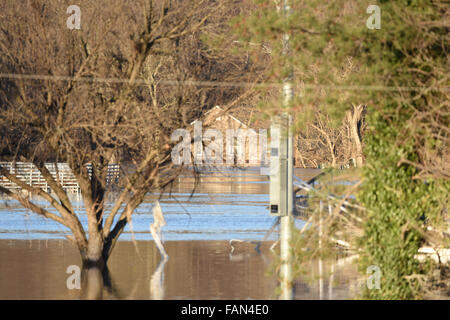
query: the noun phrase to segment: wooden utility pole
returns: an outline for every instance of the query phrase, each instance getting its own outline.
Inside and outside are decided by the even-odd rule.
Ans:
[[[271,119],[271,145],[270,210],[271,215],[280,216],[280,243],[281,271],[281,299],[288,300],[293,299],[292,275],[292,255],[290,246],[291,240],[291,233],[292,217],[294,205],[293,192],[293,136],[291,128],[292,122],[291,114],[287,112],[279,116]],[[284,106],[288,108],[292,102],[293,97],[292,80],[292,71],[283,83]],[[289,38],[288,34],[283,34],[283,55],[289,55]],[[283,0],[281,9],[283,15],[288,16],[290,9],[287,0]]]

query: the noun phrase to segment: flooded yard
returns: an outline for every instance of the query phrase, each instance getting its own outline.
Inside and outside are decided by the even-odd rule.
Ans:
[[[193,194],[194,179],[190,176],[181,177],[171,190],[171,194],[150,194],[133,217],[133,227],[125,230],[108,263],[112,289],[104,294],[104,299],[274,299],[278,285],[277,278],[273,274],[276,256],[269,248],[279,235],[275,232],[262,244],[260,252],[255,251],[255,244],[248,242],[233,242],[233,249],[228,241],[233,240],[261,241],[276,219],[268,214],[269,193],[268,177],[259,175],[258,170],[233,171],[206,173],[200,177],[200,183]],[[68,290],[66,283],[68,277],[67,268],[72,265],[78,266],[81,262],[77,249],[66,240],[67,230],[52,221],[44,219],[20,207],[13,200],[0,200],[0,299],[80,299],[80,290]],[[295,283],[295,299],[350,299],[356,276],[356,267],[350,262],[341,261],[325,262],[321,281],[318,277],[318,262],[311,263],[311,275],[307,278],[298,278]],[[152,206],[156,198],[160,200],[167,224],[162,230],[166,250],[170,258],[166,263],[160,262],[160,256],[149,231],[149,225],[153,222]],[[317,174],[317,170],[299,170],[295,173],[302,179],[308,180]],[[81,199],[73,199],[78,212],[83,212]],[[304,221],[296,220],[297,227],[303,226]],[[87,223],[81,213],[82,224]],[[132,242],[132,238],[136,239],[136,245]]]

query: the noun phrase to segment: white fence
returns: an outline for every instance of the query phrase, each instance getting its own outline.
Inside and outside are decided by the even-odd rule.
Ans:
[[[12,174],[13,174],[22,181],[32,187],[38,187],[43,189],[49,193],[50,189],[45,179],[37,168],[32,163],[20,162],[0,162],[0,166],[7,169]],[[76,179],[67,163],[45,163],[46,167],[52,175],[54,179],[60,183],[64,190],[68,192],[78,193],[80,190],[79,185]],[[120,172],[119,165],[115,164],[110,164],[108,167],[107,177],[106,181],[108,186],[118,183]],[[4,176],[0,175],[0,186],[13,191],[22,189]],[[91,177],[91,165],[88,164],[89,174]]]

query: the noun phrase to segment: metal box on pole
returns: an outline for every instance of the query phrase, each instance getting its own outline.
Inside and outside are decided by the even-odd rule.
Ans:
[[[273,121],[271,127],[270,136],[271,134],[270,173],[270,214],[273,216],[284,216],[288,215],[288,197],[287,199],[288,192],[287,188],[288,182],[288,141],[285,126],[282,126],[280,122],[284,119],[280,118],[276,121]]]

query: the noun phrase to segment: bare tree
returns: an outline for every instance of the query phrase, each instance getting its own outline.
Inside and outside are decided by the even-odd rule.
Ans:
[[[351,149],[352,149],[352,159],[354,159],[355,165],[359,167],[363,165],[362,135],[363,128],[364,124],[364,120],[365,106],[363,105],[353,105],[352,110],[347,112],[346,115],[347,124],[348,124],[351,136],[351,139],[353,142]]]
[[[304,167],[316,167],[323,165],[336,168],[352,164],[360,167],[363,163],[363,155],[362,151],[363,145],[363,134],[365,130],[365,116],[366,110],[364,105],[358,105],[347,111],[346,116],[341,123],[337,126],[332,123],[328,114],[322,111],[315,111],[314,120],[307,123],[305,130],[301,130],[296,138],[297,158],[297,163]]]
[[[69,30],[66,26],[68,1],[8,0],[0,3],[0,73],[10,75],[0,80],[0,131],[2,135],[0,149],[2,161],[30,161],[45,179],[52,192],[31,186],[1,166],[0,173],[23,190],[47,201],[55,210],[48,210],[22,194],[0,186],[0,191],[18,201],[25,207],[68,228],[72,234],[70,238],[79,249],[84,266],[103,269],[118,239],[134,212],[149,191],[163,189],[171,184],[181,169],[173,166],[170,155],[171,146],[175,143],[169,139],[175,129],[185,127],[198,115],[218,102],[227,103],[239,95],[240,89],[226,90],[222,88],[180,85],[185,80],[206,81],[215,80],[224,81],[237,75],[245,61],[237,58],[231,62],[211,53],[202,38],[210,29],[223,30],[229,17],[226,13],[227,1],[200,0],[192,2],[141,0],[78,1],[82,12],[82,30]],[[53,177],[46,166],[45,162],[67,162],[77,180],[83,197],[88,222],[85,230],[61,182]],[[108,163],[121,161],[121,178],[120,190],[111,208],[106,206]],[[179,86],[167,86],[174,82],[181,81]]]

